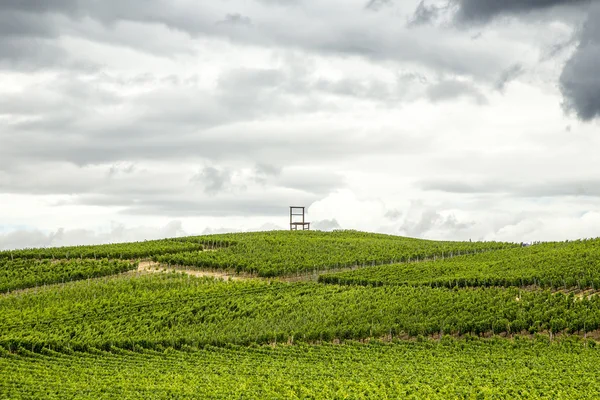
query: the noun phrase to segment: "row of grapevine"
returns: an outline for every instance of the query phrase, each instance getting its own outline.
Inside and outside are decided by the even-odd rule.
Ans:
[[[74,352],[62,353],[43,348],[38,354],[21,347],[12,353],[0,353],[0,398],[88,399],[111,398],[142,398],[163,399],[184,398],[329,399],[352,398],[402,399],[497,398],[562,398],[595,399],[600,397],[597,377],[600,373],[600,351],[583,343],[563,342],[548,344],[538,340],[499,341],[479,340],[464,341],[445,338],[441,342],[358,343],[264,347],[207,347],[199,349],[127,352],[113,347],[110,352],[94,349],[84,353]]]
[[[97,281],[92,286],[87,282],[74,282],[59,288],[41,290],[36,293],[18,293],[0,298],[0,345],[7,347],[20,346],[35,349],[50,345],[54,348],[70,347],[77,349],[115,345],[126,348],[166,346],[243,344],[277,342],[307,342],[403,335],[467,334],[563,332],[584,334],[600,329],[600,297],[582,298],[546,291],[527,291],[499,288],[458,290],[392,286],[376,287],[322,285],[315,283],[223,282],[206,278],[200,279],[178,274],[155,275],[149,276],[127,276]]]
[[[137,263],[126,261],[109,260],[105,259],[99,260],[61,260],[57,261],[43,260],[18,259],[13,261],[9,260],[0,260],[0,293],[44,285],[74,281],[83,279],[100,277],[129,271],[137,268]]]
[[[553,289],[585,288],[600,289],[600,239],[557,243],[547,243],[529,247],[508,249],[435,261],[428,261],[412,265],[401,264],[378,266],[372,268],[321,275],[318,280],[323,283],[370,285],[374,286],[389,285],[406,285],[417,286],[424,285],[435,287],[520,286],[520,287],[533,285]]]

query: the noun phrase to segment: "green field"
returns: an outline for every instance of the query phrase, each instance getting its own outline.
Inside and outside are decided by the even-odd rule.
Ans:
[[[537,244],[529,247],[493,242],[439,242],[350,231],[332,232],[270,232],[190,237],[138,243],[0,252],[0,320],[0,398],[314,398],[598,398],[599,348],[596,344],[600,329],[600,240]],[[233,280],[196,276],[217,271],[237,279]],[[138,264],[152,265],[153,270],[138,269]]]

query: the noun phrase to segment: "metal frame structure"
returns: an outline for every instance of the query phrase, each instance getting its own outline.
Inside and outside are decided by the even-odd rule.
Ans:
[[[301,206],[290,206],[290,230],[310,230],[310,222],[305,222],[305,207]],[[301,217],[301,221],[297,220],[300,218],[293,218],[295,217]]]

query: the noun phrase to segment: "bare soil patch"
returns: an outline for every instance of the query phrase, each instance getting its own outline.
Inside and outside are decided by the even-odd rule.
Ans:
[[[220,278],[226,280],[242,280],[251,279],[248,277],[235,275],[225,272],[213,271],[197,270],[179,266],[175,267],[171,266],[171,267],[166,266],[157,262],[149,261],[141,261],[138,266],[137,272],[156,273],[163,273],[175,271],[180,272],[197,277],[207,277]]]

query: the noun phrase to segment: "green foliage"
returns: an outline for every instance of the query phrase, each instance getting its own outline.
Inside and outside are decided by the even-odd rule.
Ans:
[[[323,285],[316,283],[225,282],[206,278],[200,279],[174,273],[143,276],[126,275],[94,282],[75,282],[56,288],[47,288],[36,293],[18,293],[0,298],[0,345],[6,347],[18,345],[37,348],[50,345],[54,348],[73,348],[102,347],[110,344],[125,348],[163,346],[245,344],[289,341],[300,342],[329,341],[335,338],[346,339],[405,335],[464,334],[537,332],[550,331],[591,331],[600,328],[600,298],[594,296],[575,301],[570,296],[543,291],[523,291],[499,288],[450,290],[425,287],[375,287]]]
[[[481,252],[504,248],[514,247],[514,244],[493,242],[452,242],[434,241],[352,231],[321,232],[317,231],[274,231],[266,232],[189,237],[182,240],[196,241],[209,246],[225,247],[216,251],[176,253],[153,257],[154,261],[175,265],[191,266],[202,269],[215,269],[251,273],[263,277],[267,277],[357,266],[368,266],[422,260],[428,258]]]
[[[166,399],[180,398],[249,399],[455,399],[499,398],[506,399],[537,398],[570,399],[595,399],[600,397],[597,377],[600,373],[600,352],[581,343],[546,343],[530,340],[506,341],[470,340],[444,340],[439,343],[428,341],[417,343],[359,343],[262,347],[210,347],[180,351],[165,349],[158,351],[138,350],[133,352],[112,348],[110,352],[94,349],[84,352],[59,353],[45,348],[39,355],[22,348],[16,354],[0,354],[0,398],[66,399],[139,398]]]
[[[556,293],[555,288],[598,287],[600,276],[600,240],[541,244],[524,249],[508,243],[439,242],[349,231],[332,232],[271,232],[201,236],[136,243],[0,252],[0,294],[0,314],[0,398],[416,398],[600,398],[596,383],[600,354],[595,341],[579,337],[595,336],[600,328],[600,296]],[[147,257],[169,264],[251,273],[264,277],[299,274],[317,270],[358,269],[320,276],[322,282],[352,284],[342,285],[262,279],[228,282],[176,273],[110,275],[136,268],[129,260]],[[369,338],[369,345],[353,342]],[[35,290],[13,291],[36,286]]]
[[[57,261],[41,260],[18,259],[13,261],[7,260],[0,260],[0,293],[14,290],[34,287],[38,286],[104,276],[128,271],[137,268],[137,263],[133,263],[128,261],[106,260],[73,260],[69,261],[63,260]]]
[[[321,275],[319,281],[325,283],[371,285],[409,285],[416,286],[425,285],[433,287],[514,286],[520,287],[534,285],[549,288],[600,288],[600,239],[569,242],[546,243],[523,248],[514,248],[485,253],[417,263],[378,266],[351,271]]]

